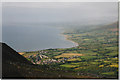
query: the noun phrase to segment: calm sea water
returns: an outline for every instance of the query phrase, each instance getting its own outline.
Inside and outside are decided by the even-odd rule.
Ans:
[[[2,36],[3,34],[2,38],[3,42],[7,43],[10,46],[17,51],[21,52],[22,51],[32,51],[45,49],[52,48],[67,48],[75,46],[75,43],[72,42],[68,40],[67,41],[63,35],[60,34],[63,32],[62,29],[61,29],[57,27],[49,26],[45,26],[41,25],[43,26],[39,25],[41,26],[37,25],[37,26],[32,25],[28,26],[30,25],[25,26],[27,25],[17,26],[19,25],[5,26],[3,24]]]

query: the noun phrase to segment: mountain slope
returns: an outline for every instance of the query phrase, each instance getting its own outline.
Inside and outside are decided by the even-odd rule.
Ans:
[[[26,65],[31,64],[33,64],[27,60],[27,59],[20,55],[14,50],[4,43],[0,43],[2,44],[2,76],[3,78],[18,77],[23,77],[19,71],[19,66],[16,64],[28,64]]]
[[[2,49],[3,55],[2,53],[3,60],[2,58],[3,62],[9,62],[7,61],[12,62],[18,62],[22,63],[33,64],[30,62],[25,58],[19,54],[14,50],[10,47],[4,43],[2,43]]]

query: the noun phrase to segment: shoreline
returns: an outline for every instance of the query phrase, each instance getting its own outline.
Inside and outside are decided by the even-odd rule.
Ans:
[[[66,40],[72,42],[74,45],[70,47],[67,48],[71,48],[79,46],[79,44],[78,43],[73,41],[74,40],[68,39],[69,37],[69,35],[67,35],[63,34],[67,31],[62,27],[59,27],[59,28],[61,31],[60,35],[64,37],[65,39]],[[63,47],[63,49],[64,49],[64,48]]]
[[[69,39],[68,40],[69,36],[64,34],[65,33],[61,33],[61,35],[65,37],[65,39],[73,43],[74,44],[76,45],[72,47],[76,47],[80,45],[78,43],[73,41]]]
[[[66,32],[64,28],[61,28],[62,33],[61,31],[60,35],[62,35],[65,39],[66,40],[67,40],[73,43],[74,44],[76,45],[73,46],[68,48],[76,47],[80,45],[78,43],[71,40],[72,39],[68,39],[69,37],[69,35],[65,35],[64,33]]]

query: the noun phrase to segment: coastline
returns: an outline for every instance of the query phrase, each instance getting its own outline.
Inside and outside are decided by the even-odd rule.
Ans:
[[[68,39],[69,37],[70,36],[63,34],[65,33],[61,33],[61,35],[65,37],[66,40],[70,41],[76,45],[72,47],[76,47],[80,45],[78,43],[71,40],[72,39]]]
[[[64,33],[66,32],[64,28],[62,28],[64,27],[60,28],[62,32],[59,34],[62,35],[65,39],[66,40],[67,40],[73,43],[74,45],[75,43],[75,45],[71,47],[76,47],[80,45],[78,43],[73,41],[74,40],[68,39],[69,37],[69,35],[65,35]],[[69,48],[71,48],[70,46]]]

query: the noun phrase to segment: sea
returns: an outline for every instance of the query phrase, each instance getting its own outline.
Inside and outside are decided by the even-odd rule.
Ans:
[[[31,25],[33,24],[27,25],[28,24],[24,25],[20,24],[22,25],[14,24],[12,25],[3,25],[2,30],[2,42],[6,43],[8,45],[18,52],[29,51],[34,51],[46,49],[62,48],[66,48],[75,47],[76,45],[75,43],[71,41],[66,39],[64,35],[62,35],[63,31],[63,29],[59,27],[55,26],[45,25]]]

